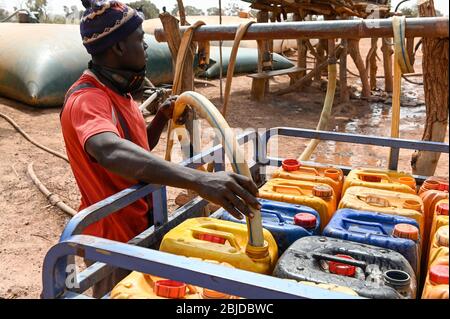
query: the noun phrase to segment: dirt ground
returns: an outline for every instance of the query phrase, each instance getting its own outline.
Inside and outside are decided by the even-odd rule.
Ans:
[[[80,198],[74,178],[67,163],[36,148],[15,131],[8,123],[0,118],[0,294],[0,298],[38,298],[41,290],[41,270],[45,253],[56,243],[69,218],[57,209],[49,205],[46,199],[36,188],[27,174],[27,167],[32,161],[37,175],[51,191],[59,194],[68,205],[74,208],[78,207]],[[258,103],[250,100],[251,81],[245,75],[234,79],[228,121],[231,127],[253,128],[267,128],[279,126],[287,126],[314,129],[319,118],[325,93],[324,85],[316,83],[300,92],[291,93],[281,97],[270,95],[264,102]],[[382,97],[378,102],[353,99],[345,106],[335,102],[334,118],[329,130],[378,136],[388,136],[390,131],[390,97]],[[12,117],[29,135],[50,148],[64,152],[64,144],[60,130],[59,109],[38,110],[0,97],[0,111]],[[356,166],[372,166],[387,167],[388,149],[327,142],[320,145],[312,158],[320,162]],[[421,140],[425,121],[425,110],[422,86],[405,83],[403,94],[403,106],[401,116],[401,138]],[[298,156],[308,142],[289,138],[281,138],[278,147],[280,157]],[[197,91],[210,99],[215,105],[220,105],[218,81],[213,81],[215,87],[198,87]],[[448,157],[442,155],[437,171],[438,175],[449,175]],[[277,77],[271,84],[271,92],[289,84],[288,77]],[[400,169],[410,171],[411,152],[402,152]],[[169,210],[175,209],[174,199],[180,190],[169,189]],[[154,153],[163,156],[166,138],[164,134]],[[356,96],[360,83],[358,79],[350,77]],[[416,72],[421,73],[421,57],[419,51],[416,67]],[[362,41],[363,57],[368,50],[368,41]],[[349,68],[355,73],[355,66],[349,61]],[[379,79],[379,87],[383,89],[383,80]],[[382,75],[382,67],[380,62],[378,74]],[[378,96],[382,96],[382,92],[374,92]]]

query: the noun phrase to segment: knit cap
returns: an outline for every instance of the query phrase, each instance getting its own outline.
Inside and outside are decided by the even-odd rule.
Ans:
[[[82,0],[82,4],[86,9],[81,20],[80,27],[80,31],[83,43],[89,54],[97,54],[104,51],[118,42],[122,41],[137,29],[142,23],[144,19],[136,10],[118,1],[92,0]]]

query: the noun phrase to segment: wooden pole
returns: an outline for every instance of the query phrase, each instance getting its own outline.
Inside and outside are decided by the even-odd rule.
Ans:
[[[449,60],[449,38],[435,39],[424,38],[422,43],[423,57],[423,64],[422,62],[426,111],[426,120],[424,132],[422,140],[427,141],[444,142],[448,124],[449,108],[449,90],[448,74]],[[424,152],[415,152],[412,157],[412,164],[413,174],[430,176],[434,175],[440,156],[440,153]],[[422,1],[419,6],[419,13],[421,17],[428,16],[436,16],[433,0],[428,1]]]
[[[185,9],[183,2],[183,0],[177,0],[178,9],[179,11],[180,23],[182,26],[186,26],[187,25]]]
[[[307,59],[307,48],[306,44],[305,39],[301,38],[297,39],[297,51],[298,55],[297,59],[297,66],[306,70],[298,73],[298,75],[293,78],[291,78],[291,84],[296,80],[305,76],[306,75]],[[303,21],[304,19],[304,14],[296,13],[295,13],[293,17],[294,21]]]
[[[368,98],[371,94],[371,93],[369,81],[367,71],[365,67],[364,62],[362,58],[360,53],[359,44],[360,40],[350,39],[348,42],[348,48],[350,55],[354,61],[356,66],[358,69],[362,84],[362,96]]]
[[[384,79],[385,81],[385,92],[390,93],[392,93],[393,89],[392,63],[392,60],[393,50],[389,44],[391,41],[392,43],[392,38],[382,38],[382,43],[381,50],[383,54]]]
[[[172,57],[173,66],[175,67],[177,60],[178,50],[181,43],[181,35],[179,25],[179,21],[167,12],[160,14],[160,18],[165,31],[169,35],[167,41]],[[181,88],[181,92],[188,91],[192,91],[194,88],[194,74],[193,70],[194,54],[196,45],[193,43],[187,55],[185,60],[185,64],[183,70],[183,79]]]
[[[271,61],[271,56],[269,48],[269,42],[266,40],[257,40],[258,50],[258,67],[257,71],[260,73],[266,70],[270,70],[272,62]],[[264,99],[265,93],[269,91],[269,81],[266,79],[258,79],[254,78],[253,80],[252,78],[251,98],[257,101],[261,101]],[[259,11],[257,14],[257,23],[261,23],[268,22],[269,18],[269,15],[267,11]]]
[[[250,27],[243,40],[297,39],[300,38],[323,39],[341,38],[344,35],[348,38],[356,39],[378,37],[393,37],[392,23],[391,19],[377,19],[359,20],[353,20],[310,21],[293,22],[289,23],[256,23]],[[449,17],[440,17],[438,18],[410,18],[406,19],[406,24],[405,37],[417,37],[440,38],[449,36]],[[194,41],[206,41],[233,40],[238,27],[237,25],[206,25],[199,28],[195,33],[193,37]],[[154,32],[156,40],[160,42],[164,42],[166,37],[165,31],[158,27]],[[183,27],[180,31],[184,32],[187,27]]]
[[[219,84],[220,98],[220,102],[223,103],[223,80],[222,82],[223,76],[223,41],[219,41],[219,68],[220,66],[219,73]],[[223,1],[219,0],[219,25],[222,25],[222,2]]]
[[[159,15],[161,21],[165,31],[168,34],[167,41],[172,57],[173,67],[175,69],[179,47],[181,43],[181,35],[179,25],[179,21],[174,17],[165,11]],[[194,77],[193,66],[194,60],[195,44],[193,44],[188,52],[186,57],[182,75],[182,80],[180,93],[186,91],[194,91]],[[186,122],[186,127],[191,137],[191,142],[194,136],[193,123],[195,117],[195,113],[191,112]],[[188,153],[184,152],[183,153],[184,158],[188,158],[194,156],[192,144]]]
[[[377,69],[378,71],[377,62],[377,48],[378,38],[372,38],[371,41],[371,48],[368,57],[368,63],[365,64],[367,65],[370,72],[370,86],[371,90],[376,90],[377,84]]]
[[[407,54],[408,54],[410,61],[411,65],[414,65],[415,60],[414,51],[415,38],[407,38],[406,41]]]
[[[310,82],[318,71],[326,69],[328,65],[328,61],[324,61],[313,70],[312,70],[304,77],[300,79],[293,84],[286,88],[278,90],[275,94],[276,95],[282,95],[296,91],[300,90],[303,86]],[[335,51],[335,55],[339,57],[342,53],[342,46],[339,46]]]
[[[325,53],[325,48],[327,44],[327,40],[321,39],[320,39],[318,43],[316,51],[317,55],[317,57],[315,60],[315,66],[316,72],[315,77],[315,81],[320,81],[321,79],[322,72],[326,71],[326,69],[319,70],[318,66],[322,64],[326,60]]]

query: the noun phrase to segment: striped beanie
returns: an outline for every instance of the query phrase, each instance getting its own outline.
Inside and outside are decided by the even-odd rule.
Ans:
[[[83,5],[86,9],[81,20],[80,27],[80,32],[82,37],[83,43],[89,54],[97,54],[104,51],[118,42],[123,40],[137,29],[142,23],[144,19],[136,10],[118,1],[92,0],[82,0]]]

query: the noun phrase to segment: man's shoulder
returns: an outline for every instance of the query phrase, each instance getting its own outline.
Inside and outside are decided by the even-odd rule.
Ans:
[[[66,93],[65,100],[66,104],[70,98],[72,98],[74,94],[89,93],[100,94],[106,96],[108,95],[103,88],[101,83],[92,75],[86,71],[82,75],[69,89]]]
[[[94,105],[101,108],[103,105],[105,108],[109,108],[111,102],[108,94],[97,80],[89,74],[84,73],[70,88],[67,92],[65,98],[64,109],[61,114],[67,113],[67,111],[73,112],[75,110],[81,111],[90,105]]]

